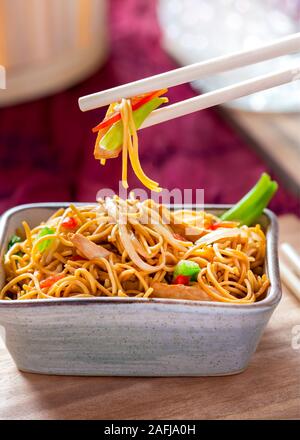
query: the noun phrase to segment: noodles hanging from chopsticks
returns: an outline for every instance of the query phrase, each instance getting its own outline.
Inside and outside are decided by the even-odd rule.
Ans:
[[[42,299],[107,296],[106,297],[168,298],[226,302],[238,304],[250,304],[264,297],[270,283],[264,271],[266,238],[259,225],[254,227],[240,226],[234,222],[222,222],[214,215],[204,212],[179,211],[174,213],[150,200],[142,202],[136,199],[122,200],[116,196],[112,199],[100,200],[97,205],[73,206],[59,210],[43,224],[32,229],[23,221],[24,233],[22,239],[16,240],[8,250],[4,259],[6,282],[0,293],[0,299],[13,300]],[[199,265],[199,272],[195,280],[191,279],[189,285],[174,285],[174,273],[179,262]],[[192,230],[191,236],[184,232],[187,226]],[[170,220],[167,225],[163,218]],[[127,177],[125,168],[123,178]],[[221,227],[214,231],[216,225]],[[126,108],[125,104],[124,111],[126,119]]]
[[[116,158],[122,151],[122,185],[126,190],[128,186],[127,176],[128,172],[128,158],[136,176],[145,187],[155,192],[159,192],[162,190],[158,183],[146,176],[141,166],[139,156],[139,145],[137,131],[137,126],[134,117],[134,109],[139,113],[139,126],[153,107],[155,108],[163,103],[167,102],[167,98],[162,98],[159,96],[168,90],[162,90],[130,99],[124,99],[119,103],[115,103],[110,105],[107,112],[106,117],[93,131],[98,133],[95,145],[94,156],[96,159],[100,160],[102,165],[105,165],[107,159]],[[153,106],[148,108],[149,104]]]

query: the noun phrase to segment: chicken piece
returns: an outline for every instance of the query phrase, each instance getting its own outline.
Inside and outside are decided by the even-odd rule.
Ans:
[[[163,206],[159,206],[159,213],[170,226],[173,232],[188,241],[194,242],[204,235],[206,231],[204,227],[200,227],[195,225],[191,222],[187,222],[183,216],[180,220],[176,215],[176,212],[171,212],[167,210]]]
[[[206,301],[211,301],[211,298],[197,286],[174,285],[170,285],[163,283],[156,282],[151,286],[154,290],[150,297],[155,298],[161,298],[189,300]]]
[[[190,241],[194,242],[203,236],[206,232],[204,228],[195,227],[183,222],[179,224],[177,223],[172,222],[171,225],[172,228],[175,233],[178,234],[188,241]]]
[[[70,240],[74,245],[77,250],[81,255],[90,260],[100,258],[108,258],[111,253],[111,252],[106,249],[102,246],[94,243],[87,238],[80,234],[74,234],[70,239]]]

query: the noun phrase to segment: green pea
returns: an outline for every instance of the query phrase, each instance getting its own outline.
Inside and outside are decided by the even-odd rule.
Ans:
[[[190,277],[191,281],[196,281],[198,275],[200,271],[200,267],[199,266],[196,262],[186,260],[182,260],[180,261],[179,261],[175,268],[174,273],[174,277],[175,279],[178,275],[182,275]]]

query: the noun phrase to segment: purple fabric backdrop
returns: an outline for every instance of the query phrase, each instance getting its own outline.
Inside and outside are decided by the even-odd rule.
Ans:
[[[155,0],[112,0],[110,14],[111,54],[105,66],[83,83],[64,92],[38,101],[0,110],[0,212],[16,204],[40,201],[93,201],[98,190],[104,186],[115,189],[121,173],[121,159],[109,161],[104,168],[92,158],[94,136],[90,130],[103,116],[103,110],[83,114],[78,110],[77,101],[79,96],[140,78],[176,67],[176,65],[161,48],[160,33],[156,17]],[[206,203],[234,202],[246,192],[266,167],[262,161],[221,118],[214,110],[208,110],[142,131],[140,137],[142,165],[149,176],[159,181],[162,186],[168,188],[204,188]],[[299,201],[281,187],[271,206],[278,213],[299,212]],[[195,95],[188,84],[170,90],[169,97],[171,101],[181,100]],[[130,172],[129,181],[132,189],[139,184]]]

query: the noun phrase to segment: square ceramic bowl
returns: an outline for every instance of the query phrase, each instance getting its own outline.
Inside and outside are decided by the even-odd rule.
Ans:
[[[277,250],[277,223],[275,215],[267,209],[259,221],[266,230],[267,240],[266,271],[272,283],[263,301],[248,305],[234,305],[226,303],[162,299],[109,298],[40,300],[16,301],[0,301],[0,323],[4,328],[6,345],[18,368],[23,371],[36,373],[66,375],[119,376],[207,376],[235,374],[245,370],[256,348],[264,329],[281,297]],[[9,239],[24,218],[33,227],[47,218],[60,207],[70,205],[66,204],[36,204],[19,206],[5,213],[1,218],[0,229],[1,261]],[[216,214],[220,214],[230,206],[209,206],[205,209]],[[3,267],[1,267],[0,284],[4,283]]]

